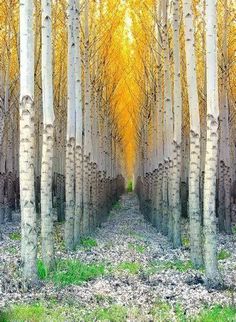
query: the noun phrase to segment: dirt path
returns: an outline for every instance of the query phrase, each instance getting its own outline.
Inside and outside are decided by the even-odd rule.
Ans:
[[[188,316],[196,313],[207,305],[220,304],[231,305],[232,295],[228,290],[207,290],[203,283],[203,273],[192,269],[189,260],[189,250],[187,246],[176,250],[171,249],[167,239],[157,232],[143,217],[139,210],[138,200],[134,194],[123,195],[120,202],[116,204],[106,222],[91,236],[91,240],[96,241],[97,245],[88,248],[80,246],[75,252],[67,253],[60,247],[60,243],[57,246],[56,258],[71,259],[76,259],[86,263],[103,263],[106,271],[102,276],[80,285],[71,285],[63,288],[59,288],[49,281],[40,290],[31,290],[26,293],[22,293],[19,287],[20,280],[19,273],[19,253],[20,241],[10,239],[8,234],[19,231],[19,226],[6,226],[3,232],[5,237],[0,246],[0,305],[5,306],[13,302],[30,302],[36,300],[45,300],[55,299],[63,305],[70,303],[91,311],[99,307],[124,306],[129,312],[129,321],[157,321],[158,307],[164,303],[168,306],[169,314],[173,314],[171,321],[175,320],[174,316],[177,308],[181,306],[181,314]],[[231,285],[235,283],[234,277],[236,273],[235,236],[220,236],[219,248],[227,251],[230,257],[219,262],[221,270],[226,282]],[[60,241],[62,233],[59,225],[57,239]],[[5,287],[6,279],[9,279],[9,287]]]

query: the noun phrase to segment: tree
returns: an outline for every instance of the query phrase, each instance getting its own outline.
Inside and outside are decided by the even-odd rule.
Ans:
[[[34,31],[33,27],[34,7],[32,0],[21,0],[20,5],[20,140],[19,163],[20,189],[21,223],[22,237],[21,236],[22,243],[21,247],[23,266],[23,276],[28,283],[33,283],[37,282],[37,271],[36,267],[37,249],[37,227],[35,205],[34,169],[35,146],[34,123],[35,110],[34,105]]]
[[[228,94],[227,89],[228,79],[228,48],[227,44],[228,40],[228,9],[227,0],[224,0],[224,18],[222,58],[221,67],[222,73],[220,79],[220,97],[219,120],[219,127],[220,131],[219,142],[219,206],[218,211],[219,223],[219,227],[220,231],[223,231],[228,233],[232,233],[231,220],[231,186],[230,163],[230,134],[229,113]]]
[[[74,241],[75,245],[79,242],[80,236],[82,232],[82,226],[83,204],[83,137],[82,139],[83,131],[83,126],[82,103],[82,89],[81,72],[82,74],[81,65],[80,37],[80,0],[76,0],[75,25],[75,86],[75,104],[76,126],[76,135],[75,158],[75,208],[74,231]]]
[[[84,71],[85,75],[84,88],[85,95],[84,112],[84,144],[83,175],[83,234],[88,234],[89,230],[91,210],[90,206],[91,204],[90,194],[91,184],[91,163],[93,158],[92,153],[92,146],[91,123],[91,99],[90,94],[91,86],[90,81],[89,46],[89,7],[90,3],[89,0],[85,0],[84,9],[84,35],[85,39],[84,58]]]
[[[190,233],[191,255],[191,259],[195,267],[199,267],[203,265],[202,250],[202,241],[201,236],[202,232],[201,223],[199,182],[200,174],[200,123],[199,108],[198,93],[196,71],[195,46],[194,35],[194,30],[192,8],[192,0],[184,0],[183,3],[184,27],[185,31],[185,43],[186,65],[187,83],[188,97],[190,121],[190,152],[189,175],[189,209],[188,209],[190,221]]]
[[[205,16],[206,26],[206,57],[207,103],[207,138],[206,147],[205,168],[204,191],[204,218],[205,256],[206,276],[208,284],[213,285],[218,285],[220,282],[220,277],[217,262],[217,244],[216,221],[216,182],[217,166],[218,144],[218,125],[219,109],[218,96],[217,51],[217,33],[216,10],[216,0],[206,0],[206,12]]]
[[[163,176],[163,205],[166,213],[163,213],[163,220],[164,224],[163,227],[164,233],[166,230],[166,226],[168,226],[168,235],[171,242],[173,241],[173,213],[172,195],[173,191],[172,178],[173,156],[173,148],[172,144],[173,140],[173,117],[171,88],[170,67],[169,38],[168,40],[168,0],[164,0],[163,3],[163,44],[164,66],[164,156],[165,168]],[[168,224],[164,222],[167,220]]]
[[[173,148],[173,178],[172,182],[173,186],[173,236],[173,246],[178,248],[181,244],[181,226],[180,222],[181,218],[181,205],[180,194],[181,172],[181,148],[182,126],[182,107],[181,84],[180,61],[179,32],[179,0],[175,0],[173,3],[173,34],[174,42],[173,46],[174,68],[174,125]]]
[[[52,28],[51,5],[51,0],[42,0],[41,4],[42,6],[42,88],[43,110],[43,130],[42,153],[41,176],[41,220],[42,224],[41,228],[42,240],[42,250],[43,262],[48,269],[52,268],[54,264],[54,253],[53,230],[52,194],[52,176],[54,133],[54,121],[53,98],[52,59]]]
[[[67,81],[68,87],[68,95],[67,126],[66,151],[66,169],[65,173],[66,181],[66,208],[65,237],[66,249],[73,249],[74,245],[74,225],[75,203],[75,189],[74,191],[75,183],[75,143],[76,129],[75,122],[76,118],[75,105],[75,75],[74,71],[75,59],[75,36],[74,32],[75,16],[75,5],[74,0],[69,0],[68,7],[68,77]]]

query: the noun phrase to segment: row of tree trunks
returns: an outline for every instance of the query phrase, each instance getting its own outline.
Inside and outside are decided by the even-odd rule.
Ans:
[[[84,58],[81,57],[81,9],[79,0],[68,0],[68,46],[67,91],[67,123],[66,130],[59,133],[54,133],[54,111],[52,39],[52,0],[41,0],[42,15],[41,16],[42,48],[41,52],[42,98],[43,113],[38,114],[39,120],[42,116],[42,129],[37,129],[42,135],[41,139],[35,140],[34,69],[34,6],[31,0],[23,0],[20,7],[21,88],[20,103],[20,197],[22,232],[22,249],[23,277],[27,283],[34,284],[38,282],[36,265],[37,255],[37,239],[38,234],[36,208],[41,215],[42,260],[48,272],[54,267],[54,252],[53,223],[55,219],[53,207],[57,206],[59,220],[63,220],[64,205],[65,201],[65,245],[68,250],[72,250],[79,242],[82,237],[87,235],[106,218],[113,205],[124,191],[124,180],[120,173],[120,163],[117,155],[119,138],[116,134],[116,130],[110,110],[108,98],[104,109],[101,104],[105,90],[91,83],[91,57],[89,21],[90,1],[86,0],[84,4]],[[58,155],[55,146],[55,136],[62,147],[62,155]],[[65,154],[63,150],[63,134],[65,134]],[[62,161],[54,162],[55,154]],[[94,99],[90,98],[92,90],[96,94]],[[35,157],[36,152],[39,158],[36,163]],[[65,166],[64,172],[61,165]]]
[[[162,90],[156,93],[157,100],[153,102],[146,101],[147,109],[156,109],[156,113],[144,113],[144,117],[141,121],[140,140],[141,153],[138,154],[140,164],[137,169],[136,190],[140,200],[140,207],[145,216],[151,221],[158,231],[166,235],[174,247],[181,247],[181,206],[182,162],[186,161],[181,157],[182,121],[182,114],[179,33],[179,1],[175,0],[173,4],[173,70],[174,76],[173,103],[170,76],[170,62],[167,13],[168,9],[168,1],[162,1],[161,15],[159,10],[157,21],[162,37],[157,34],[158,45],[157,72],[157,91],[163,87],[163,97],[161,97]],[[191,0],[183,0],[183,9],[185,44],[186,76],[190,123],[189,138],[188,163],[187,185],[188,207],[191,260],[195,267],[199,268],[205,265],[206,271],[206,283],[215,286],[221,283],[217,262],[216,188],[218,163],[218,142],[219,130],[218,125],[219,109],[218,105],[217,60],[216,5],[216,1],[206,0],[205,18],[206,26],[206,80],[207,110],[205,117],[206,129],[206,147],[201,142],[200,115],[196,66],[193,13]],[[219,159],[220,164],[219,168],[220,206],[218,210],[220,230],[230,232],[231,225],[230,212],[229,135],[227,92],[223,85],[227,83],[224,72],[222,79],[221,120],[222,125],[220,135],[221,141]],[[156,146],[155,160],[153,163],[153,154],[150,147],[154,142]],[[152,118],[158,116],[154,125]],[[153,140],[153,136],[158,135],[157,139]],[[200,169],[204,163],[204,169]],[[147,92],[147,97],[151,94]]]

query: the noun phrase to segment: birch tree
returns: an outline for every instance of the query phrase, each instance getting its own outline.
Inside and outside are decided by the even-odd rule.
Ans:
[[[231,188],[230,165],[230,138],[229,109],[227,87],[228,81],[227,77],[228,71],[228,55],[227,51],[228,33],[228,9],[227,0],[224,0],[224,26],[223,30],[222,59],[221,67],[222,71],[220,88],[220,96],[219,103],[220,101],[219,116],[220,135],[219,140],[219,207],[218,211],[219,223],[219,229],[224,232],[231,233],[232,232],[231,223]]]
[[[36,222],[35,199],[34,174],[35,143],[34,136],[35,138],[34,119],[35,115],[34,100],[34,31],[33,27],[34,7],[32,0],[21,0],[20,5],[20,112],[20,136],[19,159],[20,193],[21,219],[21,228],[22,234],[21,238],[22,242],[21,248],[23,265],[23,275],[27,282],[32,283],[37,282],[37,271],[36,267],[37,249],[37,227]]]
[[[163,198],[164,198],[163,202],[164,208],[166,213],[163,213],[164,231],[166,230],[166,226],[168,226],[168,234],[171,241],[173,240],[173,217],[172,210],[173,212],[172,197],[172,166],[173,148],[172,144],[173,138],[173,122],[172,99],[171,89],[170,66],[170,60],[168,32],[168,0],[163,0],[163,44],[164,66],[164,154],[165,164],[164,177],[163,184],[164,182]]]
[[[54,129],[53,91],[52,68],[52,28],[51,5],[51,0],[42,0],[41,4],[42,6],[42,88],[43,110],[43,132],[42,153],[41,176],[41,217],[42,225],[41,229],[42,239],[42,250],[43,262],[48,269],[52,268],[54,263],[53,230],[52,194],[52,177],[53,155]]]
[[[84,59],[84,67],[85,79],[84,83],[85,88],[84,89],[85,93],[84,120],[84,147],[83,170],[83,233],[86,234],[89,232],[90,210],[90,184],[92,152],[92,147],[91,124],[91,108],[90,85],[91,87],[90,80],[90,76],[89,53],[89,4],[90,4],[89,0],[85,0],[84,8],[84,12],[85,20],[84,18],[85,29],[84,34],[85,38]]]
[[[220,282],[220,277],[217,262],[217,243],[216,220],[216,184],[217,164],[218,142],[218,120],[219,114],[218,91],[217,47],[217,32],[216,9],[216,0],[206,0],[206,12],[205,16],[206,26],[206,64],[207,98],[207,138],[206,147],[205,168],[204,191],[204,216],[205,258],[206,276],[208,284],[213,285],[218,285]]]
[[[76,0],[75,23],[75,86],[75,104],[76,126],[76,130],[75,163],[75,208],[74,231],[74,241],[75,245],[79,242],[80,236],[82,232],[82,227],[83,203],[83,144],[82,140],[83,128],[82,102],[82,95],[81,72],[81,62],[80,39],[80,0]]]
[[[173,246],[177,247],[181,245],[181,227],[180,223],[181,217],[181,205],[180,194],[181,172],[181,147],[182,125],[182,106],[180,68],[180,57],[179,34],[179,0],[175,0],[173,3],[173,36],[174,42],[173,46],[174,68],[174,120],[173,155],[173,181],[172,179],[173,190]]]
[[[203,265],[202,250],[202,240],[201,236],[202,232],[201,225],[200,200],[199,182],[200,174],[200,125],[199,106],[197,82],[196,71],[195,45],[194,40],[194,34],[193,15],[191,5],[192,7],[192,0],[184,0],[183,3],[184,27],[185,31],[185,43],[186,63],[187,85],[190,120],[190,152],[189,175],[189,203],[190,235],[191,259],[195,267],[199,267]]]
[[[66,248],[73,249],[74,245],[74,225],[75,203],[75,188],[74,190],[75,182],[75,138],[76,134],[75,121],[76,117],[75,110],[75,75],[74,71],[75,65],[75,37],[74,33],[75,15],[75,5],[74,0],[69,0],[68,5],[68,75],[67,79],[68,89],[68,95],[67,124],[66,152],[66,168],[65,172],[66,178],[66,210],[65,217],[66,215],[65,230],[65,238]]]

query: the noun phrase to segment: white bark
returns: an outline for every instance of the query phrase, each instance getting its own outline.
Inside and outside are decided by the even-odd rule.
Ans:
[[[36,260],[37,256],[37,230],[35,204],[35,194],[34,179],[35,147],[34,136],[35,138],[34,123],[35,112],[34,105],[34,33],[33,28],[34,6],[32,0],[21,0],[20,3],[20,140],[19,163],[20,189],[21,221],[22,237],[22,243],[21,247],[23,266],[23,277],[30,283],[35,283],[37,280]]]
[[[173,36],[174,42],[173,46],[174,66],[174,118],[173,155],[173,178],[172,182],[173,200],[173,246],[178,248],[181,244],[181,206],[180,193],[181,171],[181,146],[182,124],[182,105],[181,88],[180,65],[180,57],[179,34],[179,0],[173,0]]]
[[[90,85],[91,87],[90,80],[90,72],[89,49],[89,8],[90,2],[89,0],[85,0],[84,7],[84,31],[85,37],[84,60],[85,85],[84,92],[85,99],[84,108],[84,146],[83,169],[83,233],[86,234],[89,232],[90,210],[90,190],[91,182],[90,163],[92,160],[92,144],[91,121],[91,108]]]
[[[165,198],[164,204],[166,205],[167,214],[163,214],[164,217],[167,216],[168,218],[168,234],[170,241],[173,241],[173,210],[172,199],[173,187],[172,183],[173,151],[173,144],[172,146],[173,138],[173,122],[172,99],[171,87],[170,68],[169,46],[168,31],[168,0],[163,0],[163,40],[164,62],[164,154],[165,164],[164,173],[166,170],[165,181],[163,180],[164,185],[164,189],[168,189],[163,193],[163,198]],[[166,218],[163,218],[165,222]]]
[[[217,80],[218,76],[217,71],[217,32],[216,9],[216,0],[206,0],[206,13],[205,17],[206,23],[206,58],[207,80],[207,135],[206,152],[205,169],[204,192],[204,221],[205,253],[205,261],[207,282],[211,285],[218,285],[220,282],[220,277],[217,262],[217,242],[215,205],[216,207],[216,182],[217,164],[218,142],[218,119],[219,115],[218,96],[218,84]]]
[[[219,226],[220,230],[228,233],[232,233],[231,222],[231,196],[230,198],[231,190],[230,163],[230,151],[229,110],[227,90],[227,85],[228,79],[227,75],[228,69],[228,54],[227,56],[228,28],[227,26],[228,22],[228,9],[227,0],[224,0],[224,18],[223,41],[223,47],[222,54],[223,52],[222,63],[222,70],[220,92],[221,93],[220,98],[219,123],[220,127],[219,150],[219,207],[218,211],[219,221]]]
[[[75,163],[75,209],[74,232],[74,241],[76,245],[79,241],[82,230],[83,195],[83,137],[82,139],[83,131],[83,124],[82,105],[82,101],[81,62],[80,39],[80,0],[76,0],[76,5],[75,28],[75,102],[76,124],[76,140]]]
[[[68,100],[67,123],[67,131],[66,154],[66,193],[66,210],[65,214],[66,218],[65,227],[65,240],[66,248],[73,249],[74,245],[74,223],[75,201],[75,192],[74,188],[75,184],[75,135],[76,137],[75,122],[76,117],[75,108],[75,75],[74,71],[75,57],[75,37],[74,33],[75,15],[75,5],[74,0],[69,0],[68,15],[68,78],[67,82],[68,86]]]
[[[43,110],[43,131],[42,154],[41,177],[41,223],[42,245],[42,255],[45,266],[50,270],[54,264],[54,252],[53,229],[52,193],[52,169],[53,161],[54,125],[53,94],[52,65],[52,28],[51,5],[51,0],[42,0],[41,4],[42,6],[42,88]]]
[[[192,4],[192,0],[184,0],[183,3],[184,25],[185,29],[185,43],[187,82],[190,119],[190,154],[189,177],[189,206],[190,228],[191,259],[195,267],[199,267],[203,265],[201,242],[202,244],[201,235],[202,231],[201,226],[200,199],[199,183],[200,175],[200,125],[199,108],[198,93],[196,71],[195,46],[194,43],[194,34],[193,15],[191,6]]]

